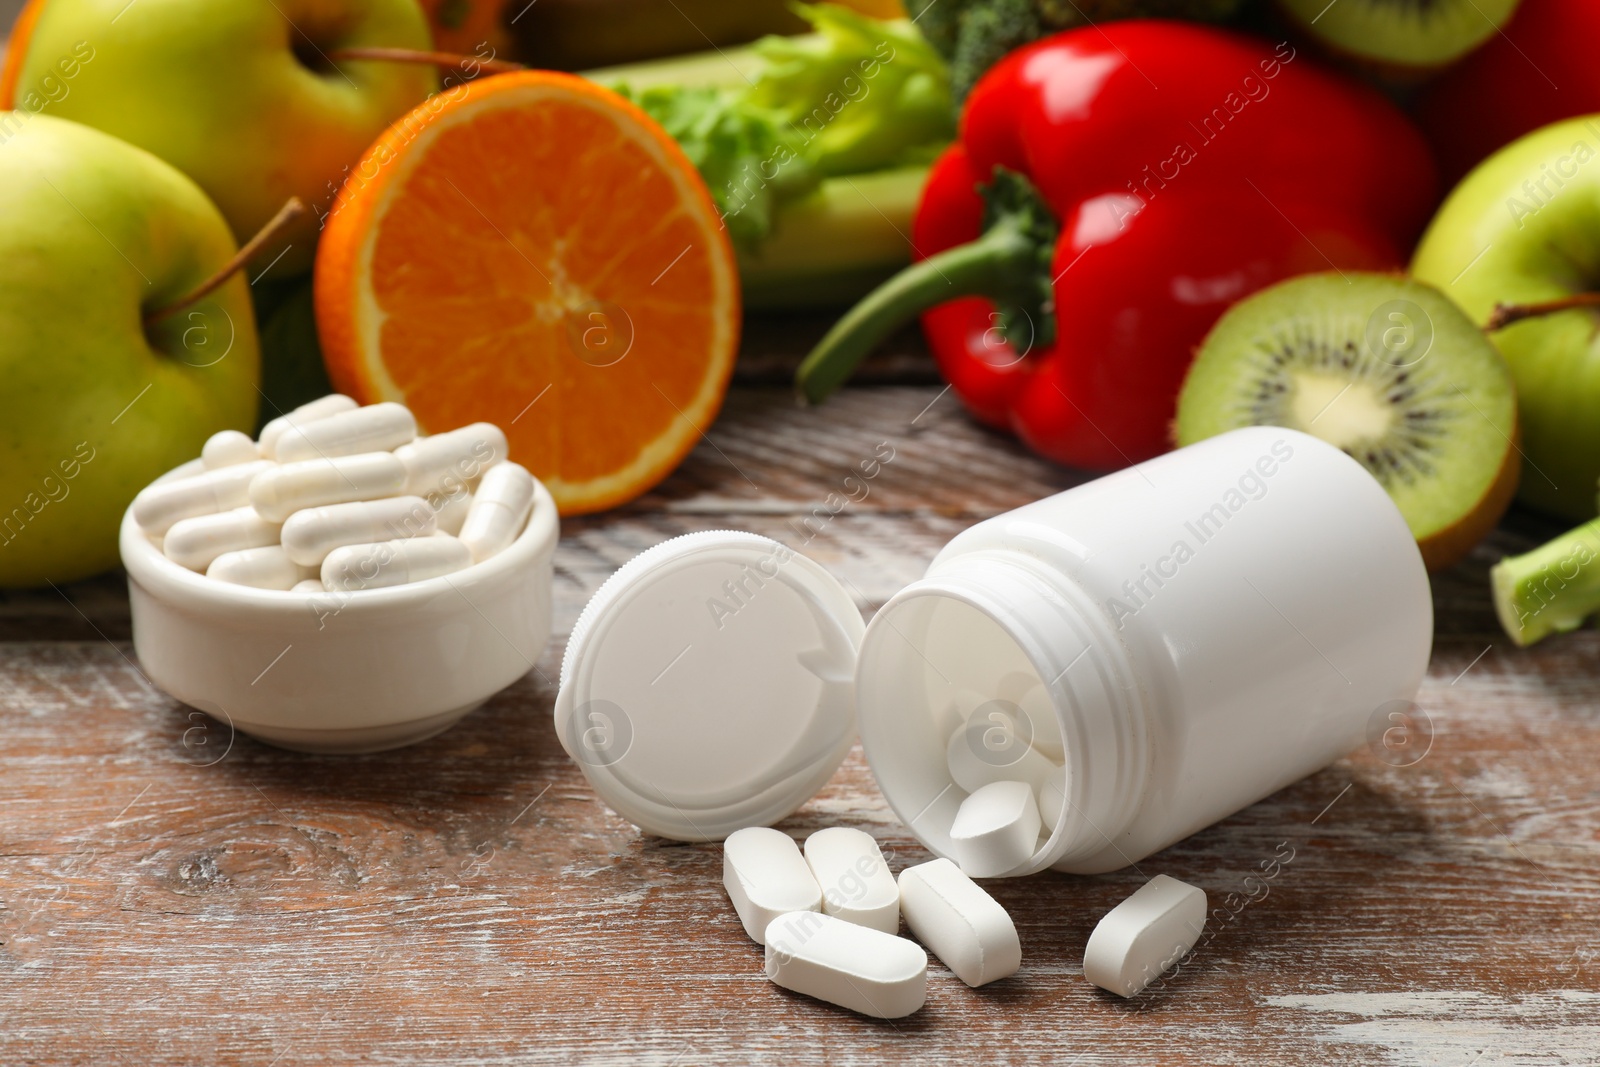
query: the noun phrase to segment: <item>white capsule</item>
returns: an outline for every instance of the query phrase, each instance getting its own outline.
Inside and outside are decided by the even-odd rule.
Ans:
[[[530,514],[534,493],[534,482],[530,473],[522,465],[506,462],[492,467],[483,475],[460,533],[461,540],[467,544],[475,562],[483,562],[511,544],[521,531]]]
[[[207,577],[221,581],[258,588],[285,591],[310,578],[316,573],[315,569],[298,565],[291,560],[280,545],[271,544],[263,546],[227,552],[216,557],[205,570]]]
[[[290,591],[302,594],[319,594],[327,591],[319,577],[297,582]]]
[[[223,430],[211,436],[203,445],[201,455],[202,463],[206,469],[213,470],[255,461],[260,458],[255,441],[246,434],[236,430]]]
[[[393,540],[372,544],[344,546],[331,551],[321,565],[321,581],[328,590],[351,591],[389,587],[417,582],[455,572],[473,564],[470,553],[460,539],[437,533],[432,536]]]
[[[435,495],[429,498],[436,515],[437,530],[458,536],[473,502],[473,494],[463,490],[450,495]]]
[[[262,472],[249,486],[249,500],[265,518],[282,523],[293,513],[302,509],[352,501],[379,499],[398,495],[404,486],[404,466],[390,452],[371,452],[356,455],[314,459],[274,466]]]
[[[927,956],[923,949],[905,938],[815,912],[801,911],[780,916],[766,928],[765,972],[776,985],[877,1018],[900,1018],[919,1010],[926,1001]]]
[[[270,420],[261,431],[258,447],[261,455],[269,458],[273,456],[278,438],[287,430],[295,426],[302,426],[360,407],[355,400],[342,394],[331,394],[299,406],[286,414]]]
[[[963,871],[972,877],[994,877],[1007,874],[1028,860],[1036,849],[1040,826],[1040,816],[1033,790],[1026,782],[1003,781],[989,784],[974,792],[961,803],[950,830],[950,850]]]
[[[1036,788],[1044,782],[1056,766],[1038,751],[1027,744],[1007,725],[977,720],[961,727],[952,733],[947,745],[947,767],[952,778],[960,788],[970,793],[996,781],[1024,781]]]
[[[224,512],[187,518],[175,523],[168,531],[163,542],[163,553],[172,561],[192,570],[203,571],[219,556],[239,550],[277,544],[280,526],[263,518],[249,505]]]
[[[281,433],[276,442],[274,457],[279,463],[291,463],[320,457],[327,458],[390,450],[413,440],[416,435],[415,418],[408,409],[398,403],[384,402],[340,413],[306,424],[295,424]]]
[[[805,861],[822,892],[822,909],[825,914],[892,934],[899,930],[899,890],[873,836],[856,828],[832,827],[815,832],[807,838],[804,848]]]
[[[438,491],[454,492],[483,475],[486,470],[508,458],[508,448],[505,434],[493,424],[480,422],[459,429],[419,439],[395,449],[395,454],[405,463],[408,472],[407,493],[427,496]]]
[[[1045,834],[1052,833],[1060,818],[1066,803],[1066,770],[1063,766],[1055,768],[1045,782],[1038,787],[1038,804],[1041,820],[1041,832]]]
[[[436,530],[436,514],[422,498],[414,496],[401,496],[368,501],[359,501],[302,509],[291,514],[283,523],[282,544],[290,559],[303,566],[318,567],[331,550],[343,546],[430,535]]]
[[[1084,950],[1083,976],[1097,986],[1124,997],[1132,997],[1188,953],[1204,928],[1206,917],[1206,895],[1202,889],[1164,875],[1157,875],[1109,912],[1098,922]]]
[[[1021,946],[1014,923],[1002,906],[950,861],[942,858],[905,869],[899,877],[900,906],[913,935],[967,985],[977,987],[1011,975],[1021,967]]]
[[[148,486],[137,495],[132,506],[134,519],[147,534],[160,537],[178,520],[229,510],[249,503],[248,486],[257,475],[271,468],[273,464],[263,459],[252,462],[226,467],[174,481]]]
[[[723,884],[747,934],[758,944],[763,944],[767,927],[779,916],[790,912],[817,911],[822,907],[822,893],[798,846],[787,834],[767,827],[748,827],[736,831],[725,840],[723,854]]]

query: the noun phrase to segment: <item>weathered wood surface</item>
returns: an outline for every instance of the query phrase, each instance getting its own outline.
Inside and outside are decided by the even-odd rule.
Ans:
[[[565,522],[557,562],[556,639],[530,674],[445,735],[403,751],[357,758],[310,758],[239,738],[149,687],[131,660],[125,592],[115,576],[0,602],[0,1063],[478,1064],[923,1062],[1549,1064],[1600,1060],[1600,636],[1591,630],[1518,652],[1497,632],[1484,587],[1488,563],[1554,529],[1518,515],[1465,565],[1435,581],[1440,635],[1420,702],[1432,716],[1432,748],[1414,766],[1392,767],[1365,750],[1124,872],[1090,879],[1054,874],[993,884],[1024,938],[1024,972],[985,991],[971,991],[936,964],[925,1011],[897,1023],[869,1021],[772,987],[720,888],[720,850],[647,839],[603,807],[553,737],[549,719],[564,636],[590,591],[631,554],[675,533],[732,525],[796,542],[843,579],[868,613],[919,572],[940,545],[963,527],[1076,480],[971,424],[937,385],[856,387],[820,411],[797,411],[784,388],[744,384],[685,467],[648,498],[614,514]],[[1224,910],[1183,972],[1131,1003],[1094,991],[1079,975],[1084,939],[1103,912],[1157,871],[1199,883]],[[841,823],[875,832],[899,866],[927,858],[881,801],[858,749],[822,794],[782,826],[794,834]],[[801,537],[796,529],[883,440],[895,451],[868,494]]]

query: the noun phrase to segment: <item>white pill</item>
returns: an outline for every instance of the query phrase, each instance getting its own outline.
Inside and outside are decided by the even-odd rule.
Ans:
[[[821,891],[797,845],[787,834],[767,827],[747,827],[728,835],[723,847],[723,884],[748,935],[758,944],[763,944],[767,927],[779,916],[791,912],[818,911],[822,905]]]
[[[1029,680],[1016,702],[1026,717],[1032,734],[1031,745],[1052,762],[1060,763],[1064,758],[1065,752],[1061,728],[1048,692],[1038,679],[1034,678]]]
[[[333,549],[344,546],[431,535],[436,529],[436,514],[421,497],[400,496],[368,501],[359,501],[302,509],[291,514],[283,523],[282,544],[290,559],[301,565],[317,567]]]
[[[1004,908],[949,860],[943,858],[904,869],[899,878],[900,903],[908,926],[917,939],[969,986],[977,987],[1011,975],[1021,967],[1021,947],[1016,928]]]
[[[862,830],[846,827],[832,827],[810,834],[804,846],[805,861],[822,893],[822,911],[837,918],[894,934],[899,930],[899,890],[875,839]]]
[[[290,591],[303,594],[323,593],[327,591],[319,577],[302,581],[293,586]]]
[[[471,565],[472,559],[465,545],[455,537],[436,533],[432,536],[391,540],[374,544],[344,546],[333,550],[323,561],[320,574],[323,584],[328,590],[349,591],[399,586],[449,574]]]
[[[474,495],[473,502],[461,529],[460,537],[468,546],[476,563],[486,560],[510,545],[521,531],[530,513],[534,494],[534,483],[531,474],[521,465],[507,462],[491,467],[484,475]]]
[[[213,470],[255,461],[260,458],[255,441],[246,434],[236,430],[223,430],[211,436],[203,445],[201,455],[202,463],[206,469]]]
[[[1202,889],[1165,875],[1157,875],[1105,915],[1093,930],[1084,952],[1083,976],[1097,986],[1124,997],[1132,997],[1188,953],[1204,928],[1206,917],[1206,895]]]
[[[1060,819],[1062,810],[1066,805],[1066,770],[1064,766],[1054,768],[1051,774],[1038,789],[1038,804],[1040,815],[1042,832],[1046,834],[1052,833]]]
[[[438,530],[458,536],[473,502],[473,494],[463,490],[450,495],[436,494],[428,499],[436,514],[436,526]]]
[[[766,974],[776,985],[867,1015],[882,1018],[900,1018],[919,1010],[926,1001],[926,951],[905,938],[815,912],[803,911],[781,915],[766,929]]]
[[[274,456],[276,443],[283,433],[293,427],[306,425],[339,414],[357,409],[359,405],[353,398],[340,394],[331,394],[299,406],[286,414],[270,420],[261,431],[258,447],[261,455],[270,458]]]
[[[319,457],[328,458],[389,450],[412,441],[416,435],[415,418],[408,409],[398,403],[384,402],[339,413],[308,423],[298,423],[283,431],[277,439],[273,455],[279,463],[291,463]]]
[[[223,512],[184,519],[174,524],[168,531],[163,541],[163,553],[172,561],[192,570],[204,571],[218,556],[240,550],[276,544],[279,539],[279,525],[263,518],[250,505]]]
[[[947,766],[952,778],[960,788],[970,793],[997,781],[1023,781],[1037,789],[1055,769],[1055,765],[1037,750],[1024,743],[1007,725],[995,724],[985,725],[980,719],[964,725],[951,734],[947,746]]]
[[[316,573],[315,569],[298,565],[291,560],[280,545],[271,544],[263,546],[233,551],[217,556],[206,569],[207,578],[258,588],[285,591],[310,578]]]
[[[398,495],[404,486],[404,466],[390,452],[370,452],[356,455],[313,459],[275,466],[262,472],[249,486],[249,500],[265,518],[282,523],[293,513],[303,509],[353,501],[378,499]]]
[[[961,869],[972,877],[994,877],[1007,874],[1028,860],[1036,848],[1040,825],[1039,809],[1032,789],[1026,782],[1004,781],[989,784],[972,793],[960,805],[950,830],[950,849]]]
[[[441,490],[453,492],[481,476],[492,466],[505,460],[508,455],[506,436],[497,426],[483,421],[459,429],[423,438],[396,448],[395,453],[406,466],[408,472],[407,493],[425,495]]]
[[[178,520],[229,510],[249,503],[248,487],[257,475],[274,466],[267,460],[258,461],[226,467],[174,481],[149,486],[138,494],[132,505],[134,519],[147,534],[158,536],[164,534]]]

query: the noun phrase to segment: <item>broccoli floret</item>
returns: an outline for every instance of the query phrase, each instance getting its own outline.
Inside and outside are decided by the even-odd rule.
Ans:
[[[983,73],[1008,52],[1035,39],[1058,31],[1124,18],[1147,17],[1183,18],[1201,21],[1223,21],[1235,15],[1246,0],[907,0],[906,5],[922,35],[950,62],[952,87],[956,100],[961,102]]]
[[[988,0],[966,6],[951,61],[952,90],[957,100],[963,99],[982,74],[1009,52],[1044,35],[1047,30],[1039,16],[1035,0]]]
[[[904,0],[903,6],[924,38],[947,60],[953,56],[960,29],[961,17],[966,5],[958,0]]]
[[[1243,6],[1243,0],[1036,0],[1041,19],[1048,28],[1057,29],[1126,18],[1169,18],[1213,22],[1229,19]]]

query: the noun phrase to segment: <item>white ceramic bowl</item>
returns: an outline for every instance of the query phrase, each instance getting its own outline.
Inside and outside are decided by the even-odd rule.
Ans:
[[[548,491],[536,481],[533,514],[514,544],[487,561],[449,575],[402,586],[349,593],[302,594],[256,589],[209,579],[166,559],[127,512],[120,529],[120,551],[129,579],[134,649],[149,680],[174,697],[272,745],[314,752],[368,752],[407,745],[439,733],[530,670],[551,632],[553,554],[558,534],[557,512]],[[197,459],[162,476],[161,482],[201,472]]]

